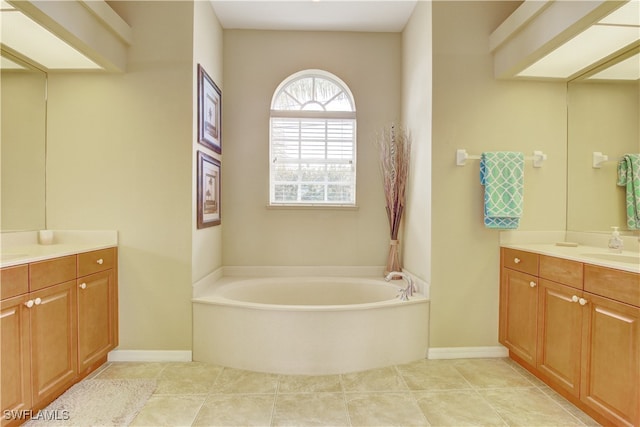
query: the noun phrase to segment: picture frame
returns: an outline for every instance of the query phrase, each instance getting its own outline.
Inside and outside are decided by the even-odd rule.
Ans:
[[[221,162],[205,153],[198,150],[197,155],[197,228],[199,229],[214,226],[221,224],[221,200],[220,196],[221,192]]]
[[[221,91],[204,69],[200,63],[197,67],[198,81],[198,142],[204,146],[220,154],[222,153],[222,95]]]

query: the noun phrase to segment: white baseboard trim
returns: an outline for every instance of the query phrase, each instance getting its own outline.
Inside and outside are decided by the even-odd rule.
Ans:
[[[490,347],[461,347],[439,348],[428,348],[427,359],[451,359],[474,358],[497,358],[508,357],[508,349],[502,346],[494,346]]]
[[[111,362],[192,362],[192,350],[114,350],[108,353],[108,361]]]

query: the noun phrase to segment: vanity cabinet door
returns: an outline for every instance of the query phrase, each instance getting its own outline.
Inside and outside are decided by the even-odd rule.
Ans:
[[[583,344],[581,394],[581,400],[587,405],[604,414],[618,425],[640,425],[640,396],[638,391],[640,382],[640,308],[584,292]]]
[[[29,312],[31,331],[31,358],[33,393],[33,407],[41,402],[59,394],[71,385],[75,381],[77,374],[77,347],[76,282],[74,280],[28,294],[34,303]]]
[[[31,371],[29,313],[25,303],[30,299],[25,295],[3,300],[0,309],[1,346],[0,363],[1,387],[2,425],[9,424],[10,420],[6,418],[7,411],[16,411],[12,414],[31,408]]]
[[[501,277],[500,306],[500,342],[525,362],[535,368],[536,362],[538,295],[538,278],[534,276],[503,267]]]
[[[77,280],[78,296],[78,366],[79,372],[83,372],[93,364],[106,356],[108,352],[115,347],[115,320],[114,271],[109,270],[87,276]]]
[[[540,279],[538,323],[538,341],[537,368],[547,377],[557,385],[565,389],[575,397],[579,397],[580,385],[580,361],[581,349],[582,317],[583,309],[579,302],[583,292],[571,287],[562,285],[548,280]]]

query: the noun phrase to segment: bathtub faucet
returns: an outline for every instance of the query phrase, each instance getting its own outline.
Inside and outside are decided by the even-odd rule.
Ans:
[[[413,280],[410,275],[402,272],[394,272],[396,271],[390,273],[385,277],[385,281],[389,282],[394,276],[401,276],[407,283],[407,287],[399,291],[399,298],[403,301],[408,301],[409,297],[413,296],[413,292],[416,290],[414,285]]]

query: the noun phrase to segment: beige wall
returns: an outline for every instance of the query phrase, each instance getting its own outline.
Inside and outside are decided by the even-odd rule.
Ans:
[[[222,229],[226,221],[225,217],[220,226],[208,227],[198,230],[196,201],[197,197],[197,151],[201,151],[221,161],[222,156],[202,145],[197,142],[198,136],[197,128],[198,124],[197,109],[197,80],[194,76],[192,90],[193,95],[192,138],[193,143],[192,164],[192,181],[193,185],[192,196],[192,282],[194,283],[214,271],[222,265]],[[193,48],[193,75],[197,77],[197,65],[201,64],[207,73],[221,90],[223,95],[223,107],[226,101],[223,80],[223,31],[209,1],[195,1],[194,5]],[[223,148],[226,136],[223,132]]]
[[[224,61],[225,91],[223,96],[224,156],[222,179],[223,262],[224,266],[243,265],[384,265],[388,246],[388,227],[374,141],[375,131],[399,119],[401,78],[401,35],[396,33],[350,33],[228,30],[224,34]],[[349,86],[355,98],[358,124],[357,161],[357,210],[335,210],[267,209],[269,189],[268,179],[269,163],[269,119],[270,103],[275,89],[288,76],[298,71],[312,68],[323,69],[335,74]]]
[[[431,275],[431,213],[432,207],[431,182],[432,178],[431,174],[432,90],[432,84],[431,2],[419,2],[416,7],[403,33],[402,120],[412,134],[412,160],[407,195],[407,208],[404,223],[404,242],[403,249],[404,267],[413,274],[430,283]]]
[[[220,28],[205,7],[208,2],[112,2],[111,6],[133,29],[133,44],[129,49],[127,72],[122,74],[54,73],[49,77],[49,98],[47,194],[48,198],[47,225],[54,229],[114,229],[119,231],[119,268],[120,349],[191,350],[191,286],[193,277],[204,274],[219,264],[219,252],[216,231],[194,232],[193,173],[195,150],[195,61],[206,62],[215,78],[221,77],[218,61]],[[194,28],[207,27],[214,40],[193,42]],[[195,254],[202,246],[212,253],[212,259],[204,261],[201,253]],[[201,236],[210,238],[212,242],[202,243]],[[197,17],[194,25],[194,12],[206,14]]]
[[[432,160],[433,198],[431,203],[433,219],[431,295],[431,347],[490,346],[497,344],[499,271],[499,231],[484,229],[482,217],[483,190],[479,183],[479,161],[469,161],[463,168],[455,165],[455,150],[463,147],[471,154],[479,154],[484,151],[517,150],[531,156],[532,150],[541,150],[548,154],[548,160],[541,169],[534,169],[529,160],[525,168],[524,210],[520,230],[564,230],[566,222],[566,87],[564,83],[497,81],[493,78],[492,58],[488,50],[488,36],[517,6],[519,2],[433,2],[433,109]]]

